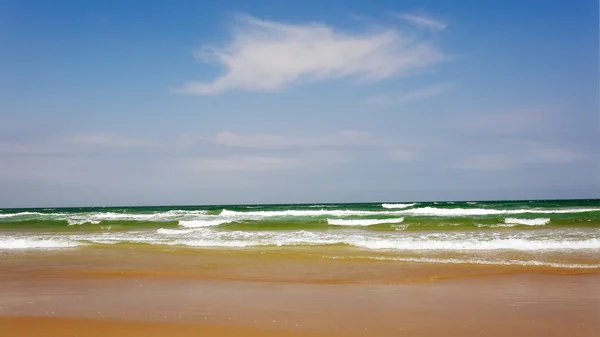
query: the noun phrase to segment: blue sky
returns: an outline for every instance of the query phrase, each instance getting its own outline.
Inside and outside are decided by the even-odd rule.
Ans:
[[[464,1],[145,1],[2,1],[0,8],[0,207],[103,205],[328,202],[600,197],[599,118],[599,10],[597,1]]]

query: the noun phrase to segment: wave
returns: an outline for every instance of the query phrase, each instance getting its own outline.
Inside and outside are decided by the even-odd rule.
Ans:
[[[371,211],[349,210],[295,210],[273,211],[257,211],[243,212],[224,209],[219,214],[224,217],[250,218],[279,217],[303,217],[326,216],[361,216],[372,215],[393,214],[397,214],[401,211]]]
[[[192,233],[197,230],[193,229],[173,229],[161,228],[156,231],[157,234],[174,235],[176,235]]]
[[[44,215],[44,213],[34,212],[29,212],[28,211],[24,212],[14,213],[0,214],[0,218],[7,218],[18,217],[36,215]]]
[[[30,238],[0,238],[0,250],[22,249],[38,249],[67,248],[74,247],[82,245],[82,243],[70,240],[49,238],[45,239],[39,238],[34,239]]]
[[[545,218],[527,219],[511,218],[507,218],[503,221],[508,225],[518,225],[537,226],[541,226],[546,225],[550,222],[550,218]]]
[[[390,219],[327,219],[328,225],[351,226],[368,226],[380,224],[392,224],[401,223],[405,218],[392,218]]]
[[[385,261],[394,261],[414,263],[454,264],[466,264],[489,265],[516,266],[535,266],[570,269],[596,269],[600,268],[600,264],[565,263],[533,260],[514,260],[492,259],[468,258],[461,259],[457,258],[437,258],[403,257],[350,257],[352,258],[334,256],[330,259],[361,259]]]
[[[481,228],[508,228],[515,227],[519,226],[519,224],[511,223],[507,224],[476,224],[476,227]]]
[[[552,240],[536,241],[520,239],[497,239],[488,241],[446,241],[442,240],[438,241],[401,240],[397,241],[387,240],[368,240],[349,243],[358,247],[372,249],[409,250],[441,250],[445,251],[480,250],[516,250],[520,251],[561,250],[592,249],[600,249],[600,240],[596,239],[579,240],[575,241],[569,240]]]
[[[79,219],[67,219],[68,225],[74,225],[93,224],[98,224],[102,221],[98,220]]]
[[[230,217],[234,216],[239,217],[255,218],[274,217],[300,217],[323,216],[354,216],[377,215],[408,215],[425,216],[448,217],[480,216],[491,215],[516,214],[525,214],[529,213],[536,214],[571,213],[600,212],[600,208],[582,208],[560,209],[517,209],[511,210],[507,209],[463,208],[447,208],[423,207],[421,208],[404,209],[391,211],[371,211],[349,210],[295,210],[273,211],[253,211],[247,212],[233,211],[225,209],[221,211],[220,215],[226,217]]]
[[[600,240],[592,239],[576,241],[560,240],[549,240],[541,242],[534,242],[526,240],[512,239],[506,240],[502,239],[485,242],[467,241],[424,241],[402,240],[382,240],[354,239],[338,240],[330,238],[283,237],[275,239],[255,241],[239,240],[187,239],[171,241],[162,243],[169,245],[182,245],[194,247],[242,247],[265,246],[312,246],[335,245],[342,244],[372,250],[417,251],[478,251],[505,250],[528,251],[563,250],[600,249]]]
[[[412,208],[416,203],[410,204],[383,204],[385,209],[378,210],[360,209],[319,208],[309,209],[294,209],[274,210],[230,210],[226,209],[209,211],[205,210],[173,210],[161,212],[146,212],[142,213],[109,211],[79,212],[74,213],[62,212],[47,213],[32,211],[26,211],[15,213],[0,213],[0,223],[17,223],[31,221],[62,221],[72,225],[97,224],[104,221],[111,222],[125,221],[140,222],[178,222],[183,226],[216,226],[222,224],[246,220],[254,221],[272,218],[303,218],[319,217],[346,218],[367,216],[380,218],[413,216],[438,218],[445,217],[494,216],[528,214],[546,214],[547,216],[536,219],[519,219],[515,217],[506,218],[504,222],[507,225],[517,224],[522,225],[541,225],[549,223],[548,217],[552,214],[599,212],[600,208],[570,208],[528,209],[459,208],[425,207]],[[364,220],[360,224],[357,218],[356,226],[368,226]],[[351,221],[344,223],[340,220],[339,225],[348,225],[353,219],[346,219]],[[421,219],[417,222],[422,223]]]
[[[213,219],[211,220],[181,220],[179,221],[179,225],[185,227],[205,227],[218,226],[222,224],[234,222],[234,220],[220,219]]]
[[[517,209],[513,210],[501,209],[489,209],[475,208],[471,209],[465,208],[446,208],[424,207],[422,208],[418,208],[400,211],[396,214],[416,215],[425,216],[454,216],[458,217],[465,216],[499,215],[506,214],[523,214],[530,213],[537,214],[570,213],[576,213],[595,212],[600,211],[600,208],[583,208],[561,209]]]
[[[385,203],[381,205],[384,208],[389,208],[387,209],[393,208],[391,209],[398,208],[406,208],[414,206],[416,203],[395,204],[393,204],[389,203]]]
[[[425,234],[417,232],[384,232],[332,231],[241,231],[219,230],[209,226],[183,229],[161,229],[154,231],[136,231],[101,233],[94,232],[82,233],[68,233],[58,236],[31,235],[24,237],[0,237],[0,249],[47,247],[53,248],[68,247],[85,244],[139,243],[161,245],[178,245],[196,247],[249,247],[272,246],[300,246],[346,245],[369,250],[411,251],[557,251],[600,250],[600,230],[569,230],[502,232],[493,231],[439,232]]]
[[[197,217],[209,214],[204,210],[189,211],[185,210],[171,210],[166,212],[144,213],[122,213],[110,212],[70,213],[51,213],[29,212],[10,213],[6,214],[0,214],[0,219],[4,219],[9,221],[52,220],[59,220],[66,221],[71,225],[79,225],[88,223],[93,224],[97,224],[102,221],[138,221],[161,222],[173,221],[197,218]]]

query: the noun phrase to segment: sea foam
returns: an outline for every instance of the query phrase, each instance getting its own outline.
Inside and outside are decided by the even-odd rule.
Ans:
[[[550,218],[545,218],[527,219],[511,218],[507,218],[504,220],[505,224],[525,225],[530,226],[541,226],[546,225],[550,222]]]
[[[380,224],[394,224],[403,222],[405,218],[392,218],[390,219],[327,219],[328,225],[351,226],[368,226]]]
[[[179,221],[179,225],[185,227],[205,227],[218,226],[222,224],[233,222],[236,220],[230,219],[211,219],[209,220],[181,220]]]
[[[59,239],[44,239],[22,238],[0,238],[0,250],[9,249],[39,249],[66,248],[79,246],[83,244],[75,241]]]
[[[418,208],[401,211],[397,211],[401,214],[428,216],[472,216],[491,215],[514,214],[523,214],[530,213],[537,214],[570,213],[595,212],[600,211],[600,208],[584,208],[562,209],[517,209],[513,210],[501,209],[489,209],[475,208],[471,209],[467,208],[446,208],[425,207],[421,208]]]
[[[347,210],[295,210],[273,211],[258,211],[240,212],[225,209],[221,211],[220,215],[224,217],[252,218],[275,217],[300,217],[323,216],[355,216],[390,214],[396,214],[400,211],[369,211]]]
[[[415,263],[451,264],[466,264],[489,265],[518,266],[538,266],[569,269],[600,269],[600,264],[588,264],[572,263],[556,262],[533,260],[518,260],[492,259],[470,258],[442,258],[400,257],[378,256],[376,257],[370,256],[364,257],[355,257],[349,259],[360,259],[386,261],[393,261]],[[328,258],[335,259],[348,259],[348,257],[333,256]]]

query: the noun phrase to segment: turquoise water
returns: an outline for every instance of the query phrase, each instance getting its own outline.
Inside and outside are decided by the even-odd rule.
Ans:
[[[264,247],[345,246],[367,252],[373,257],[400,258],[412,260],[425,258],[433,261],[443,255],[446,261],[453,261],[459,256],[465,261],[504,261],[518,261],[531,264],[555,264],[566,259],[577,265],[583,260],[587,267],[600,268],[600,200],[554,200],[548,201],[431,202],[340,204],[234,205],[192,206],[67,208],[45,209],[0,209],[0,252],[39,249],[76,249],[88,246],[98,246],[119,244],[176,247],[243,249]]]

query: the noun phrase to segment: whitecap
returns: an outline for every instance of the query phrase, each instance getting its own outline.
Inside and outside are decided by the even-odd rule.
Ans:
[[[399,203],[395,204],[389,203],[385,203],[381,205],[383,206],[381,207],[390,209],[401,208],[406,208],[414,206],[417,203],[405,203],[403,204]]]

